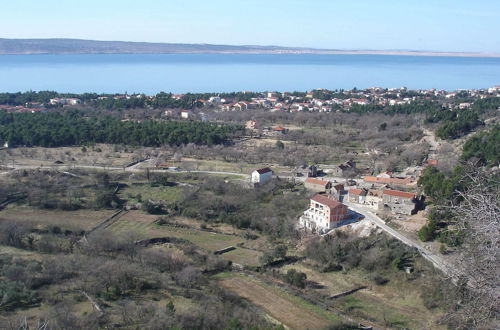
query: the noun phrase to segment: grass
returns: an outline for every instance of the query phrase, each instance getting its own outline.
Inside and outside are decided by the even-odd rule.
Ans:
[[[31,224],[33,224],[41,229],[45,229],[50,226],[58,226],[63,229],[76,230],[88,230],[107,218],[116,211],[112,210],[94,210],[84,209],[73,211],[52,210],[38,209],[27,206],[10,206],[0,212],[0,221],[8,221],[25,222]]]
[[[264,283],[258,279],[239,274],[233,274],[226,273],[215,276],[221,286],[226,288],[262,308],[273,318],[284,324],[288,327],[297,329],[314,328],[324,328],[333,323],[339,322],[339,318],[335,315],[327,312],[319,307],[311,304],[298,297],[292,295],[279,288]]]
[[[240,236],[204,231],[194,228],[181,228],[169,226],[161,226],[154,223],[158,216],[146,214],[140,211],[131,211],[123,216],[117,221],[105,229],[118,234],[131,233],[142,239],[157,237],[173,237],[185,239],[203,249],[212,252],[230,246],[236,246],[240,243],[244,243],[246,240]],[[236,250],[223,254],[222,257],[228,260],[246,265],[258,265],[258,259],[261,253],[256,251],[242,248],[237,248]]]
[[[182,193],[185,188],[181,186],[161,186],[163,185],[153,186],[146,183],[144,184],[133,184],[128,186],[124,188],[120,191],[120,196],[126,197],[130,196],[135,199],[139,194],[143,200],[161,200],[166,202],[171,203],[178,201]]]
[[[325,287],[314,291],[327,296],[339,293],[365,284],[369,287],[348,296],[336,299],[331,301],[333,307],[352,315],[373,321],[383,326],[389,325],[402,327],[435,328],[434,321],[441,317],[439,311],[430,311],[424,307],[420,294],[419,282],[415,280],[411,281],[406,279],[405,273],[393,271],[383,275],[389,279],[389,283],[383,286],[373,285],[370,279],[373,274],[359,269],[355,269],[344,272],[338,272],[320,273],[303,262],[283,267],[281,271],[285,272],[291,268],[306,273],[308,280],[321,284]]]

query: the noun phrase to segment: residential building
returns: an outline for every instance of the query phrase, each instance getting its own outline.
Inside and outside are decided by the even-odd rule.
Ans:
[[[354,161],[350,160],[338,166],[337,166],[332,169],[331,174],[334,176],[341,177],[345,177],[351,175],[353,175],[356,171],[356,164]]]
[[[250,120],[245,123],[245,128],[248,129],[256,129],[256,124],[258,123],[254,120]]]
[[[305,187],[310,191],[318,193],[325,193],[331,189],[332,185],[333,184],[329,181],[325,181],[320,179],[309,177],[305,180]]]
[[[401,191],[393,190],[383,190],[383,205],[389,207],[393,213],[411,215],[415,211],[416,201],[416,197],[414,193],[405,192]]]
[[[349,221],[349,214],[347,206],[323,195],[317,194],[310,199],[310,206],[299,219],[299,223],[300,227],[317,232],[322,233],[345,224]]]
[[[343,194],[344,190],[344,185],[342,184],[334,184],[336,185],[331,184],[333,185],[331,189],[330,190],[330,195],[337,200],[340,201],[341,195]]]
[[[188,118],[192,117],[192,112],[188,110],[182,110],[181,113],[181,118],[184,119],[190,119]]]
[[[383,207],[383,191],[379,190],[371,189],[369,189],[366,194],[364,202],[364,204],[375,209],[382,209]]]
[[[407,186],[411,185],[414,181],[415,180],[411,177],[399,178],[392,178],[368,176],[364,176],[363,179],[365,183],[377,184],[386,185]]]
[[[266,168],[258,169],[253,171],[251,177],[251,182],[255,185],[261,185],[271,181],[273,173],[271,169],[267,167]]]
[[[81,100],[77,98],[52,98],[54,99],[50,99],[50,104],[55,105],[76,105],[81,104]]]
[[[275,134],[279,135],[280,134],[284,134],[288,133],[288,129],[285,128],[280,126],[275,126],[271,129]]]
[[[308,177],[317,177],[318,173],[318,166],[314,165],[312,165],[308,167],[308,174],[307,172]]]
[[[367,194],[366,190],[353,188],[348,190],[348,201],[354,203],[363,204],[365,200],[366,192]]]

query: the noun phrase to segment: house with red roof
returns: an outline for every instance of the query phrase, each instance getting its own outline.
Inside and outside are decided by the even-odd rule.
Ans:
[[[319,233],[323,233],[340,226],[346,223],[349,219],[349,214],[347,206],[333,199],[321,194],[317,194],[310,199],[310,206],[299,219],[299,225],[303,228],[314,231]]]
[[[383,194],[382,199],[383,205],[389,207],[393,213],[410,215],[415,212],[416,204],[416,195],[413,193],[406,192],[395,190],[391,190],[385,189],[387,190],[383,190]]]
[[[367,191],[363,189],[350,188],[348,192],[348,200],[349,202],[363,204],[364,202]]]
[[[319,179],[311,177],[308,177],[305,181],[304,185],[307,190],[318,193],[324,193],[331,189],[332,188],[332,184],[330,181],[326,181]]]

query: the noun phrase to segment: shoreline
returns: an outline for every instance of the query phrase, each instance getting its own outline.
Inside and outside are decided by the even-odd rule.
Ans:
[[[100,51],[68,52],[45,52],[41,51],[15,52],[2,52],[0,49],[0,56],[5,55],[15,56],[24,55],[190,55],[194,54],[203,55],[213,55],[217,54],[226,55],[310,55],[370,55],[393,56],[435,57],[450,57],[473,58],[500,58],[500,54],[494,53],[465,53],[443,52],[430,52],[408,51],[361,51],[339,50],[275,50],[265,51],[261,50],[251,51],[192,51],[186,52],[178,51],[161,52],[133,51],[129,52],[117,51],[110,51],[106,52]]]

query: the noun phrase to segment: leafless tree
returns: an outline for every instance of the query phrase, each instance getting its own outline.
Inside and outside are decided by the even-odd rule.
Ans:
[[[487,170],[476,169],[468,167],[464,180],[470,188],[460,193],[461,201],[458,205],[452,205],[452,210],[458,222],[460,230],[464,232],[464,244],[453,261],[458,276],[457,287],[454,298],[454,307],[448,316],[449,320],[456,328],[465,329],[477,329],[490,328],[495,319],[498,323],[500,307],[500,205],[499,201],[500,191],[500,182],[497,174]]]

